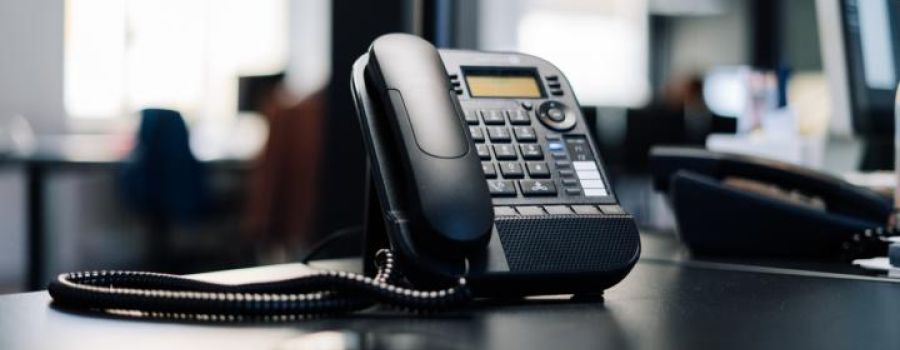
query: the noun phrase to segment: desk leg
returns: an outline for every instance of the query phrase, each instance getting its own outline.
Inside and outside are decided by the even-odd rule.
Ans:
[[[27,195],[28,252],[27,277],[27,286],[29,290],[39,290],[45,288],[44,270],[45,268],[45,253],[44,210],[44,205],[43,201],[44,197],[44,173],[41,166],[36,164],[30,164],[26,167]]]

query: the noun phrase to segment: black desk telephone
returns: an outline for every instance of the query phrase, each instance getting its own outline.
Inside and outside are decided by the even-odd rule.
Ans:
[[[228,315],[276,315],[352,311],[376,302],[411,308],[437,308],[458,305],[472,298],[548,294],[599,294],[625,277],[639,258],[640,242],[635,223],[617,204],[572,90],[561,71],[542,59],[520,54],[435,49],[429,42],[409,34],[391,34],[379,37],[353,66],[351,87],[369,158],[369,209],[366,216],[368,276],[337,272],[324,272],[292,280],[242,286],[222,286],[165,275],[125,272],[65,273],[49,286],[56,302],[83,308],[140,310],[144,312]],[[395,266],[402,270],[405,281],[399,279]],[[155,295],[146,288],[163,289]]]
[[[656,189],[667,192],[675,214],[681,239],[694,253],[702,255],[752,257],[756,256],[829,259],[846,259],[884,255],[887,251],[887,236],[896,234],[887,227],[893,208],[889,198],[867,189],[855,186],[837,178],[795,165],[748,156],[713,152],[701,149],[676,147],[657,147],[651,150],[650,163]]]

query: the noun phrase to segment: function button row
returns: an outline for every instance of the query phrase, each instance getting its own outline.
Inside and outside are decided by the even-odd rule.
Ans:
[[[523,216],[550,215],[625,215],[628,214],[618,205],[551,205],[537,206],[533,205],[531,206],[494,206],[494,212],[495,216]]]
[[[555,196],[557,192],[555,184],[549,180],[500,180],[492,179],[487,181],[490,193],[495,196],[507,196],[514,197],[518,194],[516,183],[518,183],[518,187],[523,195],[531,197],[536,196]]]

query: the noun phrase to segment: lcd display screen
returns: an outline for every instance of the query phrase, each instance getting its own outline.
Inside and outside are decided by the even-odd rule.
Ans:
[[[465,79],[472,97],[490,97],[513,98],[538,98],[543,97],[542,91],[537,78],[533,71],[517,71],[508,72],[498,71],[470,71],[465,73]]]

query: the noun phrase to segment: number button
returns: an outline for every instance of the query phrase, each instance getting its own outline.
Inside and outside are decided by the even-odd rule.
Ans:
[[[521,164],[517,162],[499,162],[501,174],[506,178],[519,178],[524,177],[524,173]]]
[[[528,112],[524,110],[508,110],[507,112],[508,118],[511,124],[518,125],[530,125],[530,117]]]
[[[477,126],[470,126],[469,129],[471,135],[473,140],[476,142],[483,142],[485,139],[485,137],[483,129]]]
[[[465,119],[466,123],[476,125],[479,123],[477,115],[475,111],[470,110],[466,110],[464,114],[465,114]]]
[[[499,110],[482,110],[481,113],[482,119],[486,125],[503,125],[505,122],[502,112]]]
[[[528,196],[551,196],[557,194],[556,188],[552,181],[546,180],[519,180],[519,184],[522,190],[523,195]]]
[[[485,175],[485,177],[490,178],[496,178],[497,174],[496,169],[493,163],[489,162],[482,162],[481,165],[483,171]]]
[[[521,142],[525,142],[534,141],[537,139],[535,131],[532,127],[522,126],[514,127],[514,133],[517,141]]]
[[[543,160],[543,153],[540,145],[536,144],[520,144],[520,148],[523,158],[531,160]]]
[[[486,159],[486,160],[491,158],[489,146],[485,144],[476,144],[476,150],[478,155],[480,159]]]
[[[510,144],[498,144],[493,146],[495,157],[499,160],[517,160],[517,155],[514,146]]]
[[[508,128],[504,126],[493,126],[487,128],[488,134],[489,139],[493,142],[507,142],[511,141],[511,136]]]
[[[516,196],[517,192],[515,186],[513,182],[508,180],[487,180],[488,187],[491,194],[495,196]]]
[[[528,162],[526,165],[529,175],[533,178],[546,178],[550,177],[550,172],[546,162]]]

